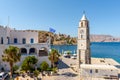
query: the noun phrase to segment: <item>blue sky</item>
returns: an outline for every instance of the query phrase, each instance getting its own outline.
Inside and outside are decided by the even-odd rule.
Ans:
[[[8,15],[10,18],[10,27],[15,28],[20,30],[29,29],[40,30],[44,30],[48,31],[50,26],[56,30],[56,33],[62,33],[67,34],[73,36],[77,36],[77,34],[78,24],[82,16],[84,10],[86,13],[86,15],[90,22],[90,33],[93,34],[106,34],[115,36],[120,37],[120,10],[119,8],[120,4],[120,0],[0,0],[0,25],[7,25],[8,23]]]

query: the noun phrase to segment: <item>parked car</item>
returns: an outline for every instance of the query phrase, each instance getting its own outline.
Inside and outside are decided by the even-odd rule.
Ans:
[[[4,72],[0,72],[0,80],[4,80],[8,77],[8,73]]]
[[[72,59],[76,59],[77,58],[77,54],[73,54],[71,57]]]
[[[71,57],[72,59],[76,59],[78,57],[72,56]]]

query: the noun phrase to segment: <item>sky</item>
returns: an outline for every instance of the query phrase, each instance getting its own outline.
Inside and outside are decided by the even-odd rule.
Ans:
[[[83,11],[85,11],[86,16],[90,23],[90,34],[100,34],[111,35],[116,37],[120,37],[120,0],[0,0],[0,25],[6,26],[9,22],[9,26],[18,30],[24,30],[28,29],[37,30],[42,30],[49,31],[49,29],[50,27],[56,30],[56,33],[61,33],[69,35],[75,37],[77,36],[78,26],[80,20],[83,14]],[[8,18],[9,16],[9,20],[8,22]]]

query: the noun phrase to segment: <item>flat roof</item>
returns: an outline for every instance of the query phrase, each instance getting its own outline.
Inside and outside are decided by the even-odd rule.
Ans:
[[[111,58],[93,58],[92,56],[91,60],[91,64],[96,64],[101,65],[99,64],[104,65],[120,65],[120,64],[113,59]]]
[[[118,69],[114,66],[110,65],[104,65],[92,64],[81,64],[80,67],[86,69],[107,69],[105,70],[109,69],[116,70]]]

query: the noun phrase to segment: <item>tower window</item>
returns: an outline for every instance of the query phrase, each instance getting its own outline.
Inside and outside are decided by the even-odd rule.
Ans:
[[[83,35],[81,35],[81,39],[83,39]]]
[[[83,27],[83,22],[81,22],[81,27]]]
[[[17,43],[18,42],[16,37],[15,39],[14,37],[14,43]]]
[[[88,22],[85,22],[85,24],[88,28]]]
[[[90,73],[92,73],[92,70],[90,70]]]
[[[98,73],[98,69],[95,69],[95,72]]]

